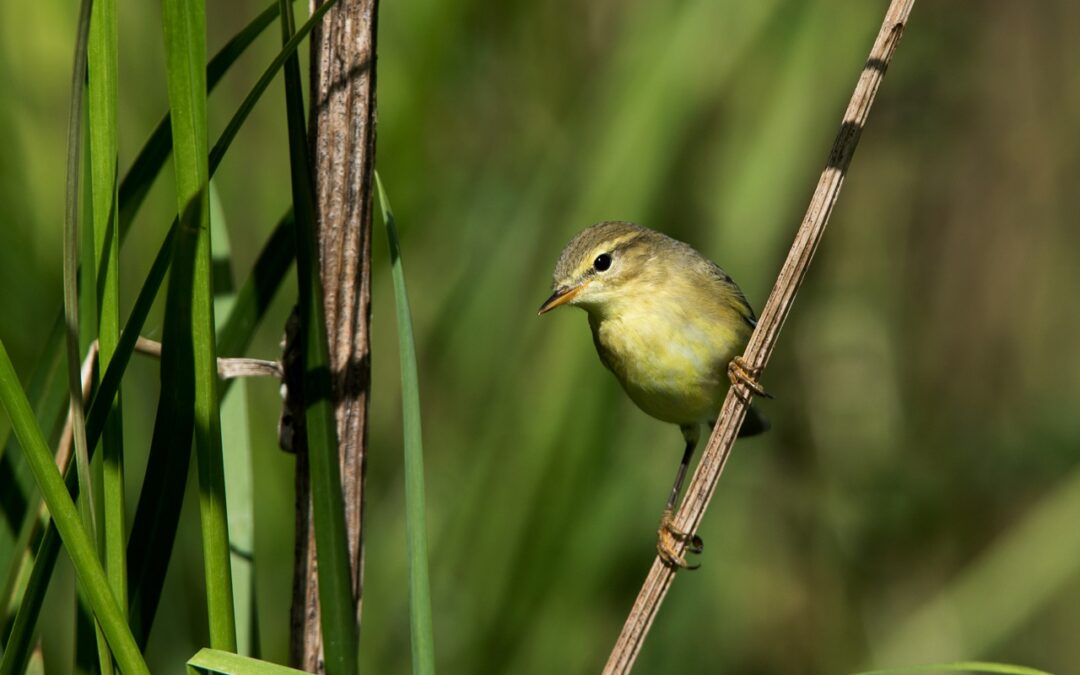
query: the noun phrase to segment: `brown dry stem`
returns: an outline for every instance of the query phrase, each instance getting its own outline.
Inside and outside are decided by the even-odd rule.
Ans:
[[[906,26],[914,0],[892,0],[849,103],[826,165],[788,255],[742,358],[752,372],[759,373],[766,365],[831,214],[878,89]],[[722,407],[717,423],[675,518],[675,528],[691,534],[696,532],[715,489],[741,425],[752,393],[744,384],[731,387]],[[604,674],[629,674],[676,572],[657,557],[651,568],[604,668]]]
[[[217,357],[217,364],[218,376],[222,379],[230,379],[254,377],[272,377],[280,380],[283,375],[282,365],[277,361],[240,357]],[[140,336],[136,339],[135,352],[161,359],[162,343]],[[96,350],[97,341],[95,340],[93,344]]]
[[[362,512],[370,369],[370,337],[371,226],[375,132],[375,72],[377,0],[339,0],[311,35],[310,138],[319,244],[319,257],[332,376],[331,393],[335,405],[340,465],[354,598],[358,620],[361,611],[363,556]],[[306,448],[296,447],[297,522],[290,646],[290,663],[308,672],[323,673],[322,642]],[[310,0],[313,12],[324,0]],[[294,423],[302,422],[302,415],[290,415]],[[286,357],[286,384],[289,380],[289,365]]]

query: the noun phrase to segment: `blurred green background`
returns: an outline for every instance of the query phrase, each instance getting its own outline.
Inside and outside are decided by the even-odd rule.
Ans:
[[[920,2],[886,79],[833,219],[762,382],[777,398],[761,405],[775,425],[770,435],[737,444],[701,533],[707,543],[701,571],[679,576],[640,656],[638,672],[839,673],[857,668],[973,658],[1018,662],[1059,673],[1080,672],[1080,311],[1080,131],[1080,5],[1068,0],[1035,3]],[[596,358],[583,313],[566,310],[536,319],[558,252],[574,233],[598,219],[631,219],[688,241],[733,274],[759,311],[793,236],[887,3],[852,0],[506,2],[383,2],[378,47],[378,167],[395,204],[417,330],[425,430],[431,567],[438,664],[447,673],[598,672],[653,557],[654,531],[682,449],[678,432],[635,409]],[[76,5],[47,0],[0,4],[0,333],[23,377],[28,376],[61,299],[61,234],[67,113]],[[409,662],[397,348],[384,233],[376,223],[371,424],[367,487],[365,596],[360,650],[366,673],[408,673]],[[261,654],[285,660],[292,553],[293,459],[276,448],[277,386],[258,380],[248,386],[256,482],[256,560]],[[282,86],[275,85],[242,132],[216,177],[238,274],[243,276],[289,200],[288,165]],[[166,108],[160,17],[155,3],[121,3],[120,164],[122,173]],[[150,651],[153,672],[173,672],[206,641],[197,512],[190,497]],[[175,209],[169,168],[136,221],[121,257],[125,303],[131,303]],[[157,364],[138,359],[125,382],[125,422],[133,509],[157,399]],[[213,138],[279,47],[279,32],[272,26],[209,101]],[[62,566],[41,624],[47,663],[65,664],[73,625],[71,568]],[[244,0],[208,7],[212,52],[264,6]],[[296,287],[287,283],[250,353],[273,359]],[[160,312],[144,333],[160,335]]]

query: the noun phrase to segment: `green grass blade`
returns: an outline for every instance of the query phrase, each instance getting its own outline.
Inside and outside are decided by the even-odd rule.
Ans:
[[[47,432],[50,439],[54,437],[62,422],[67,401],[66,378],[63,350],[61,344],[64,338],[64,318],[61,311],[44,342],[45,348],[39,357],[25,388],[28,398],[34,402],[35,416]],[[4,443],[0,448],[0,484],[5,488],[0,493],[0,527],[7,529],[8,534],[15,535],[8,524],[25,522],[27,515],[35,511],[33,504],[38,504],[35,483],[21,454],[17,452],[17,440],[6,426]],[[0,568],[6,567],[8,560],[22,555],[23,551],[17,548],[0,551]]]
[[[924,653],[926,658],[944,658],[942,651],[984,654],[993,653],[1038,617],[1042,608],[1053,602],[1080,572],[1080,537],[1061,537],[1061,533],[1074,530],[1080,507],[1080,470],[1074,469],[1049,489],[989,545],[918,605],[874,646],[873,653],[880,662],[901,663]],[[941,634],[948,616],[964,617],[964,633],[948,641],[934,642]],[[1016,569],[1023,569],[1025,574],[1017,575]],[[1034,557],[1032,551],[1045,551]]]
[[[420,404],[416,353],[411,316],[398,238],[393,214],[377,172],[376,181],[383,220],[386,227],[392,268],[398,332],[402,388],[406,512],[406,522],[408,549],[413,672],[427,675],[435,672],[434,661],[434,647],[428,567],[426,516]]]
[[[154,497],[146,506],[140,499],[127,551],[127,566],[130,572],[132,628],[140,646],[146,644],[172,547],[183,489],[181,484],[176,498],[160,490],[144,490],[144,497]],[[259,257],[252,275],[241,288],[236,306],[221,331],[221,339],[229,353],[237,353],[246,346],[295,254],[291,212],[276,225],[270,242]],[[176,226],[175,221],[161,245],[125,325],[117,350],[103,377],[87,417],[86,432],[92,450],[103,431],[108,412],[107,402],[115,396],[139,335],[171,263]],[[218,139],[211,168],[212,174],[251,110],[283,64],[329,8],[333,1],[323,5],[300,29],[266,71]],[[138,176],[156,172],[172,148],[172,132],[160,135],[160,127],[142,151],[120,188],[122,238],[125,222],[129,224],[141,200]],[[53,524],[43,537],[30,578],[43,581],[29,585],[16,617],[16,625],[36,626],[44,591],[55,567],[59,538]],[[215,72],[222,73],[279,11],[275,3],[219,52],[208,71],[213,86]],[[164,479],[176,475],[178,454],[166,450],[154,455],[152,441],[149,468],[158,468],[162,479],[156,483],[144,481],[144,485],[176,484]],[[43,417],[62,419],[64,395],[60,393]],[[57,322],[56,337],[49,340],[51,346],[63,337],[63,322]],[[164,502],[175,502],[175,516],[168,517]],[[78,487],[69,484],[71,495],[78,495]],[[184,476],[188,464],[184,456]]]
[[[171,118],[166,114],[138,154],[119,186],[119,225],[121,240],[125,237],[135,215],[172,149]],[[223,76],[245,50],[277,16],[278,7],[275,1],[232,38],[214,57],[207,66],[207,91],[212,91]]]
[[[0,482],[9,488],[0,493],[6,514],[12,523],[21,521],[19,534],[7,559],[8,574],[0,594],[0,626],[11,626],[10,635],[0,636],[0,643],[13,652],[10,657],[15,665],[14,672],[21,672],[33,649],[32,633],[51,572],[35,581],[36,561],[41,558],[30,556],[29,546],[40,546],[40,526],[43,522],[40,513],[41,497],[23,452],[18,452],[18,437],[12,436],[5,447],[10,446],[16,450],[0,457]],[[47,347],[26,387],[28,398],[36,401],[33,414],[49,432],[49,438],[56,436],[63,421],[67,397],[63,369],[63,350],[59,348],[64,336],[64,317],[59,316],[46,342]],[[30,566],[30,576],[22,587],[22,597],[14,619],[6,613],[17,608],[12,603],[25,573],[21,568],[25,566],[21,561]],[[53,559],[60,548],[60,541],[53,525],[52,532]],[[72,470],[69,474],[69,492],[75,487],[75,474]],[[10,658],[5,651],[4,659]]]
[[[162,441],[151,443],[150,455],[128,547],[131,594],[130,608],[132,629],[139,644],[145,646],[156,611],[176,532],[184,490],[183,481],[174,480],[177,475],[186,475],[190,454],[186,445],[174,447]],[[235,348],[236,352],[221,350],[225,353],[239,353],[245,348],[284,278],[293,250],[291,211],[280,220],[270,239],[259,255],[253,270],[239,291],[237,301],[223,323],[218,343]],[[168,260],[161,254],[173,250],[171,233],[158,255],[123,334],[123,339],[137,335],[153,301],[153,297],[168,267]],[[100,429],[97,405],[91,407],[88,425],[89,438],[93,439]],[[110,366],[100,390],[104,393],[119,380],[120,373]],[[232,381],[225,382],[226,393]]]
[[[53,325],[43,343],[43,348],[36,361],[33,371],[25,389],[27,395],[35,404],[34,409],[38,419],[58,420],[63,414],[66,391],[62,394],[55,393],[57,389],[66,389],[66,380],[56,375],[64,365],[60,346],[64,339],[65,329],[64,317],[61,310],[55,318]],[[17,441],[8,427],[4,430],[3,443],[0,447],[0,460],[2,460],[9,449],[16,445]],[[45,428],[51,430],[54,426],[51,422]]]
[[[81,369],[75,370],[81,362],[81,355],[87,353],[97,331],[98,290],[96,283],[95,227],[92,199],[83,193],[92,191],[93,166],[90,148],[84,153],[82,128],[76,128],[73,121],[69,134],[69,159],[67,207],[64,230],[64,312],[68,327],[67,342],[70,405],[76,462],[83,496],[77,503],[85,525],[97,552],[103,547],[103,531],[99,526],[100,513],[103,508],[96,486],[103,481],[90,465],[85,432],[85,416]],[[105,637],[92,617],[80,588],[77,594],[76,671],[92,671],[96,662],[102,674],[112,675],[112,663]],[[90,26],[93,14],[93,3],[88,0],[81,5],[73,86],[72,105],[78,105],[82,126],[89,126],[89,106],[83,104],[89,79],[88,66]],[[80,184],[79,173],[92,177],[86,185]],[[81,285],[77,282],[80,272],[85,280]],[[78,172],[70,170],[77,165],[82,165]]]
[[[4,647],[3,657],[0,661],[0,675],[10,675],[23,672],[34,648],[34,630],[51,576],[52,569],[61,548],[61,540],[54,523],[49,529],[37,548],[35,559],[24,593],[23,598]],[[50,561],[47,565],[41,561]]]
[[[208,649],[203,649],[193,656],[187,663],[187,671],[189,675],[213,674],[230,675],[302,675],[302,671],[271,663],[230,653]]]
[[[61,477],[17,377],[4,346],[0,341],[0,399],[12,423],[13,429],[28,460],[73,565],[80,584],[106,637],[117,662],[125,673],[130,674],[149,672],[121,611],[108,586],[108,581],[95,553],[93,542],[80,523],[80,518]],[[0,670],[4,675],[15,671],[9,670],[6,651]]]
[[[91,193],[94,253],[96,259],[99,357],[98,373],[104,373],[115,352],[120,332],[119,297],[119,243],[117,219],[117,115],[118,25],[116,0],[96,0],[92,7],[88,54],[89,124],[91,166]],[[126,612],[127,602],[126,558],[126,516],[122,434],[121,401],[118,393],[111,401],[107,425],[102,438],[102,480],[103,502],[102,519],[105,566],[113,593],[122,610]]]
[[[266,8],[228,41],[214,56],[207,65],[207,92],[211,92],[231,66],[246,50],[249,45],[270,25],[278,15],[279,9],[277,1],[270,3]]]
[[[0,626],[8,625],[7,611],[14,603],[18,589],[18,585],[31,561],[28,553],[34,542],[40,535],[42,520],[36,508],[32,513],[28,513],[21,525],[13,549],[18,557],[13,557],[7,567],[7,573],[0,588]],[[0,648],[5,643],[0,636]],[[39,500],[34,498],[33,502],[37,504]]]
[[[289,213],[275,229],[271,247],[265,250],[256,265],[257,278],[248,280],[238,293],[237,308],[222,330],[223,354],[236,354],[247,340],[237,340],[246,334],[245,323],[264,310],[294,254],[290,249],[292,217]],[[138,335],[167,272],[171,259],[173,238],[176,225],[175,220],[157,254],[126,324],[114,357],[116,362],[110,365],[100,383],[99,394],[91,405],[87,425],[88,439],[96,439],[105,420],[104,401],[111,399],[118,390],[120,380],[132,353]],[[213,175],[242,125],[283,64],[287,56],[294,53],[302,40],[336,1],[331,0],[319,8],[280,52],[253,88],[219,137],[210,155],[210,175]],[[134,165],[120,187],[121,219],[121,238],[124,232],[124,212],[134,215],[131,199],[139,201],[137,187],[142,184],[134,179],[136,173]],[[268,9],[232,40],[229,44],[240,50],[252,41],[256,33],[277,16],[277,4],[272,12]],[[160,155],[147,150],[158,143],[156,131],[135,162],[147,172],[153,160],[165,161],[171,147],[171,132],[164,136],[164,149]],[[226,45],[214,60],[221,60],[218,70],[222,70],[232,63],[225,56],[235,57]],[[216,70],[212,61],[209,73]],[[62,334],[57,334],[55,341],[62,339]]]
[[[854,675],[904,675],[908,673],[947,672],[986,673],[996,673],[1010,675],[1052,675],[1047,672],[1028,667],[999,663],[970,661],[972,662],[956,662],[913,666],[860,672]]]
[[[223,356],[241,356],[247,348],[256,325],[274,297],[295,257],[295,226],[292,209],[279,222],[256,260],[251,273],[237,292],[235,300],[218,333],[219,352]]]
[[[188,209],[193,235],[191,300],[190,313],[174,327],[178,331],[163,336],[163,343],[190,340],[194,385],[194,434],[197,459],[204,563],[211,647],[235,652],[236,637],[222,452],[212,296],[213,291],[208,192],[209,170],[207,158],[208,140],[205,59],[206,22],[204,1],[164,0],[162,19],[165,39],[167,87],[169,95],[174,145],[173,153],[179,214]],[[187,246],[177,248],[172,274],[177,274],[176,263],[186,264]]]
[[[151,507],[145,508],[141,500],[134,522],[128,548],[131,624],[140,645],[146,645],[172,543],[182,490],[180,485],[180,497],[171,500],[161,492],[154,493]],[[241,289],[236,306],[223,327],[221,339],[229,351],[223,350],[224,354],[237,353],[246,344],[286,271],[293,254],[292,217],[290,212],[278,225],[270,244],[260,256],[254,272]],[[102,431],[108,408],[106,402],[114,396],[132,353],[137,338],[170,265],[176,226],[174,222],[160,248],[127,321],[114,357],[103,377],[87,418],[87,434],[92,448]],[[265,71],[216,143],[211,159],[211,176],[257,101],[285,61],[336,0],[330,0],[312,15]],[[37,588],[29,587],[15,621],[33,628],[39,614],[43,592],[55,566],[57,546],[45,546],[52,541],[58,542],[55,526],[49,526],[35,560],[33,574],[45,580]],[[141,200],[134,177],[137,172],[134,164],[120,189],[121,213],[121,237],[124,230],[124,213],[134,216],[135,208],[128,205]],[[156,132],[136,163],[145,173],[156,153],[148,151],[161,136]],[[252,27],[260,21],[259,31],[278,14],[276,4],[244,30],[258,32]],[[162,501],[175,503],[176,516],[170,519],[164,516]],[[171,140],[171,132],[165,136],[160,161],[168,156]],[[149,467],[165,467],[154,453],[152,441]],[[230,44],[242,49],[239,34]],[[214,60],[225,59],[228,44]],[[164,451],[160,455],[175,459],[177,454]],[[58,405],[55,413],[62,416],[62,405]],[[62,332],[57,332],[55,342],[62,340]],[[162,471],[164,479],[176,474]],[[77,488],[70,484],[71,494],[77,494]],[[176,481],[164,481],[166,485],[174,485]],[[163,522],[172,522],[172,526],[161,526]],[[222,69],[230,64],[221,60]],[[139,515],[154,512],[155,516]]]
[[[270,243],[260,256],[252,276],[239,291],[235,310],[224,324],[221,337],[221,354],[236,354],[247,344],[254,327],[280,282],[294,254],[291,227],[293,221],[291,212],[276,227]],[[91,406],[87,426],[89,438],[96,438],[105,419],[104,402],[117,391],[121,377],[134,349],[135,343],[170,264],[176,222],[175,220],[156,256],[123,332],[114,358],[101,382],[98,394]],[[289,55],[294,53],[301,42],[337,0],[330,0],[317,10],[289,41],[264,72],[232,117],[210,152],[208,174],[213,175],[246,119]],[[268,9],[231,41],[237,51],[245,47],[263,27],[276,16],[278,9],[276,4],[272,12]],[[214,60],[222,59],[221,68],[227,67],[226,56],[236,57],[226,45]],[[147,157],[143,165],[144,172],[157,155],[144,149],[139,158]],[[125,180],[120,189],[122,231],[125,205]],[[171,132],[163,138],[165,149],[160,159],[167,156],[171,141]],[[132,182],[126,199],[137,199],[137,183]],[[209,71],[211,78],[216,71],[212,61]],[[146,147],[156,144],[153,138]],[[133,166],[130,176],[136,172]]]
[[[76,588],[75,609],[76,613],[75,622],[75,666],[74,670],[76,675],[112,675],[115,670],[106,639],[100,627],[94,619],[92,610],[81,588]]]
[[[0,667],[0,674],[15,673],[22,672],[33,648],[33,633],[62,543],[56,524],[50,517],[47,521],[48,526],[37,548],[30,575],[13,623],[6,647],[11,647],[4,654],[4,660]],[[69,467],[65,479],[65,486],[71,499],[75,499],[79,493],[77,473]],[[36,511],[27,514],[27,518],[37,520]],[[90,444],[91,459],[97,442]],[[39,502],[34,499],[33,503],[35,508]]]
[[[295,214],[300,316],[302,328],[305,416],[314,521],[321,625],[326,668],[328,675],[351,675],[358,671],[358,627],[352,585],[340,474],[335,414],[330,389],[330,364],[319,265],[313,187],[309,160],[298,59],[292,54],[286,63],[285,80],[291,181]],[[287,0],[280,0],[283,42],[287,45],[295,40],[291,6]]]
[[[336,4],[337,0],[326,0],[308,19],[283,46],[280,52],[266,69],[239,107],[237,111],[226,126],[210,154],[211,175],[222,159],[226,150],[253,108],[286,61],[294,55],[299,44],[318,23],[325,14]]]
[[[234,381],[230,396],[223,393],[221,408],[223,446],[230,449],[223,457],[226,491],[229,508],[227,513],[231,554],[234,601],[236,609],[237,653],[246,656],[257,656],[254,572],[254,503],[252,452],[249,425],[249,409],[246,380]],[[212,180],[210,186],[210,202],[212,235],[215,245],[213,253],[216,289],[214,300],[215,317],[227,317],[235,303],[236,292],[228,229],[215,184]]]
[[[74,432],[75,459],[84,498],[80,506],[84,520],[92,541],[96,541],[96,525],[93,511],[92,480],[89,464],[80,376],[81,370],[79,317],[79,296],[78,275],[80,244],[79,236],[80,184],[83,108],[83,102],[86,74],[86,46],[90,17],[91,0],[83,0],[80,7],[72,81],[71,105],[69,113],[66,201],[63,244],[63,291],[67,354],[69,406]]]
[[[143,487],[129,544],[130,600],[130,623],[139,645],[144,647],[157,603],[159,588],[146,580],[163,579],[174,532],[165,533],[154,531],[163,522],[170,522],[175,529],[191,454],[190,450],[194,426],[194,356],[190,335],[192,292],[197,231],[192,222],[198,222],[199,201],[194,200],[184,215],[183,226],[177,230],[172,248],[173,258],[164,316],[159,399]],[[167,543],[164,551],[159,551],[163,534]]]
[[[169,118],[167,114],[141,149],[119,188],[119,224],[121,243],[129,229],[132,221],[151,185],[171,152],[171,131]],[[212,90],[236,60],[265,28],[277,17],[278,7],[275,1],[228,42],[213,58],[207,68],[208,92]],[[63,323],[64,318],[62,309],[56,319],[56,328],[46,340],[42,358],[50,362],[61,352],[61,345],[64,340]],[[63,414],[64,399],[60,394],[65,388],[61,381],[49,391],[54,391],[59,395],[48,397],[48,408],[34,407],[39,419],[53,419]],[[19,522],[19,517],[12,517],[7,500],[0,500],[0,504],[11,522]],[[0,460],[9,444],[4,443],[0,448]],[[19,497],[18,501],[24,500],[26,496],[9,494],[4,497]],[[167,262],[170,258],[171,252],[165,252],[163,259]],[[37,396],[31,396],[32,400],[37,400]]]
[[[123,374],[133,353],[140,332],[147,318],[170,266],[172,257],[175,237],[175,228],[170,228],[157,253],[125,324],[113,356],[100,380],[98,389],[91,402],[87,419],[87,436],[92,446],[101,437],[111,408],[111,402],[118,392]]]
[[[0,485],[5,486],[2,491],[5,498],[14,497],[23,503],[20,507],[12,507],[12,516],[0,517],[8,529],[0,554],[0,650],[4,645],[7,638],[4,629],[8,626],[17,607],[22,592],[20,583],[25,577],[24,567],[33,562],[30,554],[39,532],[31,538],[30,533],[33,529],[40,502],[40,497],[35,487],[24,487],[18,484],[22,477],[12,470],[10,458],[2,458],[0,462]]]
[[[285,46],[264,72],[232,117],[209,154],[209,175],[213,176],[240,129],[250,113],[288,57],[294,54],[300,43],[337,0],[329,0],[316,11]],[[255,267],[260,276],[240,290],[237,301],[241,312],[232,321],[240,322],[241,318],[252,316],[250,302],[261,303],[268,302],[269,295],[263,289],[276,288],[277,269],[283,274],[292,256],[287,250],[285,236],[280,222],[275,231],[272,250],[276,255]],[[140,292],[140,300],[146,299],[151,304],[164,278],[171,256],[172,236],[177,225],[174,221]],[[137,323],[133,321],[136,315],[134,309],[121,338],[121,345],[117,350],[116,358],[121,360],[122,365],[112,379],[107,372],[101,383],[101,392],[109,392],[117,385],[135,344],[136,334],[145,319],[145,314]],[[235,326],[226,322],[222,337],[225,343],[221,350],[222,354],[237,354],[238,344],[234,336],[244,335],[244,327],[239,322]],[[268,10],[244,30],[254,31],[255,25],[270,14],[268,21],[277,15],[276,5],[272,14]],[[88,429],[93,431],[95,427],[92,407]],[[124,184],[121,188],[121,215],[124,211]],[[167,155],[171,140],[170,134],[166,139],[166,150],[162,158]],[[224,48],[217,58],[221,58],[226,52]],[[149,311],[151,305],[147,304],[144,310]],[[239,34],[232,42],[239,42]],[[157,155],[147,153],[147,158]],[[258,279],[267,279],[267,284]],[[136,307],[142,306],[137,300]]]

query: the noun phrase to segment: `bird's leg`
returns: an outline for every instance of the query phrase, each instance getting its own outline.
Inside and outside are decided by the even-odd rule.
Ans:
[[[728,364],[728,375],[729,379],[733,385],[743,384],[756,395],[765,398],[773,398],[770,394],[766,392],[758,380],[761,370],[760,368],[751,368],[741,356],[737,356]]]
[[[703,543],[700,537],[678,529],[674,523],[674,508],[699,436],[699,426],[695,424],[691,427],[686,426],[682,428],[686,443],[685,448],[668,501],[664,510],[658,531],[657,552],[662,561],[671,568],[698,569],[699,564],[689,565],[678,550],[680,543],[689,553],[699,554],[703,549]]]

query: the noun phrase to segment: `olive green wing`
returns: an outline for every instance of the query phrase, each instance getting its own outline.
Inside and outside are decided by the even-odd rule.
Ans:
[[[734,301],[733,304],[745,322],[752,328],[756,327],[757,323],[757,318],[753,310],[741,289],[730,276],[724,270],[714,263],[709,261],[710,269],[710,273],[720,282],[724,289]]]

